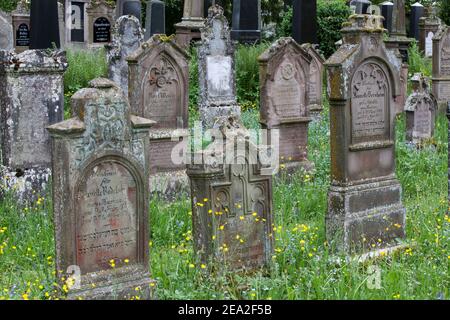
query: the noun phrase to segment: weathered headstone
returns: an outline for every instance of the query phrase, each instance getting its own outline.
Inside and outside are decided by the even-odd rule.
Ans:
[[[83,47],[88,41],[89,35],[89,27],[86,10],[90,0],[65,0],[65,35],[66,45],[75,46],[79,46]]]
[[[310,44],[305,44],[301,46],[308,52],[311,57],[311,62],[309,66],[309,74],[308,81],[309,85],[308,100],[308,108],[310,116],[314,119],[319,118],[321,113],[323,109],[323,92],[324,66],[323,64],[325,60],[321,53],[314,46]]]
[[[367,14],[367,11],[371,4],[372,4],[371,1],[367,0],[353,0],[349,2],[349,5],[352,10],[355,14]]]
[[[107,44],[111,41],[111,35],[114,13],[114,7],[104,0],[92,0],[87,7],[86,10],[88,21],[88,43],[90,47],[102,47]]]
[[[143,42],[143,31],[137,18],[130,15],[128,16],[121,16],[116,22],[113,31],[113,36],[111,44],[106,46],[107,50],[108,69],[109,79],[113,80],[124,92],[127,97],[128,95],[128,63],[126,58],[137,50]]]
[[[24,1],[20,1],[17,6],[16,10],[13,11],[12,16],[12,21],[14,33],[14,44],[16,52],[21,52],[29,49],[30,41],[30,14],[28,9]]]
[[[282,38],[277,41],[258,58],[260,66],[260,77],[261,99],[260,104],[261,124],[264,129],[279,131],[279,156],[289,173],[295,172],[298,168],[302,168],[308,171],[312,169],[313,165],[308,159],[307,155],[308,135],[308,125],[311,120],[309,115],[308,104],[310,67],[312,60],[306,49],[302,47],[291,38]]]
[[[419,47],[420,51],[424,52],[426,57],[432,57],[433,49],[433,38],[442,23],[441,19],[437,16],[437,10],[435,6],[426,8],[425,17],[420,18],[419,25]]]
[[[31,0],[30,21],[30,49],[39,49],[60,48],[60,39],[58,15],[58,11],[57,0],[45,0],[47,1]]]
[[[409,36],[412,38],[416,38],[414,39],[419,40],[419,23],[420,19],[424,14],[424,7],[418,2],[417,2],[412,5],[411,6],[410,23]]]
[[[2,179],[6,184],[7,189],[13,190],[21,201],[32,201],[43,195],[51,173],[51,161],[50,138],[45,129],[46,126],[63,120],[64,106],[63,83],[63,74],[67,67],[67,63],[64,52],[58,51],[47,52],[47,50],[28,50],[19,54],[4,51],[0,51],[0,95],[1,111],[0,116],[1,140]]]
[[[242,43],[247,43],[252,44],[260,41],[261,37],[261,0],[233,0],[232,27],[231,35],[232,39],[238,41]]]
[[[58,1],[57,6],[58,4],[58,20],[59,30],[60,44],[62,49],[66,48],[66,39],[65,20],[65,10],[64,5],[62,2]]]
[[[184,8],[182,22],[175,24],[177,42],[180,46],[185,47],[189,46],[190,42],[193,40],[200,40],[201,36],[200,34],[200,30],[204,25],[204,0],[184,0]]]
[[[392,23],[392,29],[387,40],[385,40],[387,48],[398,48],[402,57],[404,63],[408,63],[408,49],[410,44],[413,40],[406,37],[406,21],[405,4],[405,0],[393,0]]]
[[[432,138],[434,133],[436,110],[437,112],[437,103],[434,97],[430,93],[430,88],[429,79],[424,77],[421,73],[417,73],[411,78],[412,88],[412,93],[408,98],[405,105],[406,121],[406,142],[415,145],[420,145],[425,140]]]
[[[155,35],[127,58],[129,66],[129,99],[133,112],[138,115],[155,120],[156,124],[150,132],[150,156],[151,192],[159,194],[167,198],[175,198],[188,188],[185,163],[178,163],[172,159],[172,153],[175,146],[185,139],[186,133],[182,130],[188,127],[189,58],[186,52],[177,45],[174,40],[159,35]]]
[[[383,24],[384,28],[388,30],[389,34],[392,30],[392,21],[393,7],[393,3],[390,1],[386,1],[382,3],[381,2],[380,8],[381,6],[381,14],[384,18]]]
[[[442,112],[446,106],[448,101],[450,101],[450,28],[442,24],[433,38],[433,55],[432,88],[433,94],[438,102],[439,108]]]
[[[148,260],[149,247],[148,210],[149,188],[148,184],[149,150],[148,131],[153,121],[131,115],[130,108],[125,95],[115,83],[107,79],[100,78],[90,81],[90,87],[77,92],[72,98],[73,118],[47,127],[52,136],[53,160],[53,199],[56,242],[56,268],[64,273],[59,276],[65,276],[64,272],[70,273],[78,269],[80,278],[76,286],[69,287],[68,299],[129,299],[136,296],[146,300],[152,296]]]
[[[199,82],[200,91],[199,104],[200,116],[203,128],[212,128],[217,117],[229,115],[240,115],[240,108],[237,103],[236,94],[235,66],[234,53],[235,48],[230,36],[228,22],[223,13],[223,9],[218,5],[210,7],[207,21],[204,28],[201,29],[202,36],[202,40],[198,48]]]
[[[200,159],[199,163],[188,165],[188,173],[191,183],[192,214],[193,224],[194,249],[202,262],[206,264],[219,264],[230,269],[249,270],[267,266],[271,259],[273,253],[272,198],[272,181],[271,172],[265,172],[265,168],[259,160],[259,153],[258,148],[250,139],[248,133],[236,117],[225,118],[218,120],[218,131],[215,135],[214,142],[204,150],[195,154],[194,158]],[[236,145],[239,151],[235,152]]]
[[[149,0],[147,3],[146,13],[145,36],[146,41],[155,34],[165,34],[165,3],[159,0]]]
[[[13,29],[12,25],[11,16],[8,14],[1,11],[0,12],[0,50],[12,50],[14,46],[13,35]]]
[[[396,113],[395,99],[400,95],[400,80],[401,60],[395,55],[393,50],[386,49],[383,40],[382,16],[354,15],[342,26],[343,44],[325,63],[328,73],[328,96],[330,103],[331,185],[328,195],[328,212],[326,218],[327,239],[332,248],[351,254],[382,250],[389,250],[397,245],[397,239],[405,238],[405,209],[401,200],[402,188],[395,175],[395,135],[394,124]]]
[[[309,43],[314,44],[318,43],[317,32],[317,5],[316,0],[293,0],[293,27],[292,36],[296,42],[300,44]]]

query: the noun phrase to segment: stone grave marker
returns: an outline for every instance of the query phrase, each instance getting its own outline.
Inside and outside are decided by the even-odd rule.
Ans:
[[[311,120],[309,114],[308,105],[310,65],[312,60],[306,49],[301,46],[291,38],[280,38],[258,58],[260,66],[260,89],[261,93],[260,114],[262,129],[279,130],[279,149],[280,163],[284,164],[287,172],[291,173],[300,168],[310,171],[314,165],[307,160],[308,130],[308,125]]]
[[[433,95],[437,100],[440,111],[443,111],[450,99],[450,28],[442,24],[433,38],[433,46],[432,89]]]
[[[145,34],[145,39],[146,41],[155,34],[165,34],[165,3],[159,0],[149,0],[147,3],[146,13]]]
[[[414,40],[406,37],[406,23],[405,0],[393,0],[392,19],[392,29],[389,34],[389,38],[385,40],[385,42],[388,48],[397,48],[402,56],[403,62],[406,63],[408,62],[408,50],[410,43]]]
[[[437,102],[430,92],[430,88],[429,79],[425,77],[420,73],[416,73],[411,79],[412,87],[412,93],[408,98],[405,105],[406,119],[406,142],[415,145],[420,145],[425,140],[432,138],[434,134],[435,120],[437,108]]]
[[[249,137],[248,133],[236,117],[224,117],[218,120],[218,132],[214,134],[216,138],[212,144],[194,156],[199,162],[188,165],[188,173],[191,183],[191,190],[194,248],[201,261],[207,265],[218,263],[223,267],[238,270],[251,270],[265,266],[270,262],[273,252],[272,197],[272,172],[265,172],[265,168],[259,160],[258,148]],[[236,145],[240,151],[234,152]]]
[[[104,0],[92,0],[88,5],[86,9],[87,16],[88,20],[88,45],[91,47],[102,47],[107,44],[111,41],[111,35],[114,13],[114,7]]]
[[[148,131],[153,121],[132,115],[128,101],[120,88],[111,80],[100,78],[90,81],[90,88],[80,89],[72,98],[73,118],[47,127],[52,137],[53,158],[53,196],[56,248],[56,268],[64,272],[59,276],[71,276],[70,272],[78,269],[80,278],[76,286],[69,286],[68,299],[129,299],[135,296],[145,299],[152,297],[148,260],[149,246],[148,214],[149,188],[148,184],[149,164],[148,152],[149,146]]]
[[[175,24],[176,34],[176,40],[179,45],[183,47],[188,47],[191,41],[196,40],[200,40],[201,36],[200,34],[200,30],[204,25],[204,0],[184,0],[184,4],[183,17],[181,22]]]
[[[442,23],[440,19],[437,14],[437,10],[435,6],[425,8],[425,16],[420,18],[419,23],[419,47],[420,51],[424,52],[426,57],[432,57],[433,47],[433,38]]]
[[[143,30],[142,30],[138,19],[133,16],[129,15],[119,17],[116,22],[113,31],[112,40],[111,44],[106,46],[107,50],[108,70],[109,78],[119,85],[127,97],[128,95],[128,63],[126,58],[137,50],[143,42]]]
[[[313,44],[318,43],[317,32],[317,0],[293,0],[293,9],[292,36],[296,42],[300,44],[309,43]]]
[[[65,53],[61,51],[33,50],[28,50],[18,54],[4,51],[0,51],[0,117],[1,137],[2,181],[5,181],[7,189],[12,190],[21,202],[32,201],[43,195],[51,173],[51,158],[50,137],[44,127],[63,120],[64,112],[63,75],[68,65],[66,60]]]
[[[323,110],[323,77],[325,69],[323,64],[325,60],[323,56],[313,45],[309,44],[305,44],[301,46],[308,52],[308,54],[312,57],[309,70],[310,68],[308,80],[309,84],[308,101],[308,108],[310,115],[313,119],[319,118],[321,113]]]
[[[354,15],[342,26],[343,44],[325,63],[328,74],[328,96],[330,103],[331,185],[328,195],[328,212],[326,218],[326,231],[328,242],[333,249],[342,251],[348,254],[370,253],[375,254],[382,250],[390,250],[396,248],[399,240],[405,238],[405,226],[406,214],[401,198],[402,188],[395,174],[395,136],[394,123],[397,112],[395,99],[400,95],[400,80],[401,60],[395,55],[393,50],[386,49],[383,38],[382,18],[378,16],[360,15]]]
[[[13,29],[12,25],[11,16],[8,14],[1,11],[0,12],[0,50],[12,50],[14,46],[13,33]]]
[[[58,9],[57,0],[45,0],[47,1],[31,0],[30,19],[30,49],[47,49],[60,48],[60,37],[59,28]]]
[[[389,34],[392,30],[392,19],[393,7],[393,3],[390,1],[384,1],[384,2],[380,4],[381,12],[381,14],[384,18],[383,24],[384,28],[388,30]]]
[[[187,54],[172,38],[160,35],[154,35],[150,40],[146,42],[136,51],[127,58],[129,66],[129,100],[134,113],[156,121],[155,125],[150,132],[150,154],[151,192],[160,194],[167,198],[177,197],[183,191],[187,191],[187,180],[185,163],[178,163],[173,159],[172,154],[175,146],[185,139],[187,133],[183,130],[188,128],[189,58]]]
[[[234,53],[235,48],[230,36],[228,22],[223,14],[223,10],[219,5],[210,7],[208,18],[205,24],[205,27],[201,29],[202,39],[199,45],[198,50],[199,80],[200,93],[199,102],[200,117],[204,128],[213,128],[216,118],[228,115],[240,115],[240,108],[237,104],[236,93],[235,66]]]
[[[65,33],[66,45],[76,46],[80,46],[82,47],[86,45],[88,41],[90,28],[89,27],[87,15],[87,8],[89,4],[89,0],[65,0]]]
[[[419,40],[419,23],[420,19],[424,14],[424,6],[418,2],[417,2],[411,5],[410,23],[409,34],[410,38],[415,38],[418,42]]]
[[[368,0],[353,0],[349,2],[349,5],[352,10],[355,14],[366,14],[368,9],[372,3]]]
[[[14,44],[16,52],[22,52],[29,49],[30,43],[30,14],[28,9],[24,1],[20,1],[17,6],[16,10],[13,11],[12,16],[12,21],[14,33]]]
[[[261,0],[233,0],[232,27],[231,35],[232,39],[238,41],[242,43],[246,43],[253,44],[260,41],[261,37]]]

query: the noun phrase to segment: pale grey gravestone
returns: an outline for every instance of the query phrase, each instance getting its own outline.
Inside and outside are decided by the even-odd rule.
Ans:
[[[332,250],[341,251],[349,255],[358,254],[379,254],[400,248],[405,235],[406,211],[402,201],[402,187],[395,174],[395,136],[396,100],[401,94],[400,72],[402,67],[402,61],[395,53],[396,49],[387,49],[383,40],[385,31],[382,25],[381,17],[370,15],[352,15],[341,31],[343,38],[343,44],[325,63],[328,75],[328,97],[330,105],[331,184],[328,195],[328,211],[326,217],[326,230],[327,240]]]
[[[126,58],[137,50],[143,42],[144,36],[138,19],[133,16],[130,15],[126,16],[121,16],[116,22],[112,32],[112,41],[110,45],[106,45],[107,51],[108,70],[109,78],[119,85],[126,95],[128,97],[128,63]]]
[[[1,11],[0,12],[0,50],[13,50],[14,47],[13,42],[13,29],[12,25],[11,16],[8,14]]]
[[[240,107],[237,103],[236,94],[235,59],[234,55],[235,51],[235,47],[230,37],[230,32],[228,22],[223,13],[223,9],[218,5],[210,7],[208,18],[205,24],[205,27],[201,29],[201,35],[202,39],[198,46],[199,85],[200,89],[199,105],[200,115],[203,128],[212,128],[217,118],[229,115],[233,115],[240,116]]]
[[[68,66],[64,52],[60,51],[34,50],[28,50],[18,54],[10,52],[0,51],[1,60],[0,69],[1,126],[2,130],[1,147],[2,169],[2,180],[6,182],[6,190],[10,191],[22,202],[32,201],[45,193],[47,184],[51,174],[51,154],[50,137],[44,127],[63,120],[64,112],[63,77],[65,71]]]
[[[79,90],[72,97],[73,118],[47,127],[52,136],[53,190],[53,199],[56,251],[56,269],[62,283],[74,273],[78,276],[72,285],[68,285],[67,299],[91,299],[122,300],[134,298],[149,299],[153,297],[152,281],[149,271],[149,192],[148,177],[149,159],[148,155],[149,141],[148,131],[154,121],[132,115],[128,101],[122,90],[111,80],[100,78],[90,81],[90,87]]]

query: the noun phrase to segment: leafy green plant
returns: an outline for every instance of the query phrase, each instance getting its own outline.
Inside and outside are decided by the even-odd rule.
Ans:
[[[432,61],[430,58],[422,57],[416,42],[414,41],[413,41],[408,50],[408,55],[409,73],[411,74],[418,73],[418,72],[422,73],[426,76],[431,76],[432,70]]]

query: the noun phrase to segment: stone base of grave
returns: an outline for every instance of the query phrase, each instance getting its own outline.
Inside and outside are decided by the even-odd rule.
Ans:
[[[156,299],[154,289],[156,286],[156,281],[151,279],[149,273],[137,267],[128,267],[121,270],[109,270],[89,274],[82,277],[81,282],[85,284],[80,289],[70,290],[66,300],[137,300],[136,296],[140,300],[151,300]]]
[[[321,105],[315,104],[316,105],[312,105],[308,106],[309,114],[309,115],[312,119],[314,121],[320,120],[322,111],[323,111],[323,107]]]
[[[445,114],[447,108],[447,104],[450,99],[450,79],[442,79],[432,78],[432,92],[437,101],[438,105],[438,113],[443,114]]]
[[[12,170],[9,168],[1,166],[0,171],[0,179],[1,183],[0,188],[0,199],[4,198],[9,193],[15,201],[22,204],[33,203],[37,201],[39,197],[44,197],[46,194],[48,185],[51,179],[51,169],[47,168],[37,168],[21,170]]]
[[[200,40],[201,38],[200,29],[204,27],[204,19],[198,20],[189,20],[183,21],[175,25],[176,33],[175,31],[176,37],[176,41],[178,45],[184,48],[188,47],[192,40]]]
[[[402,189],[397,179],[392,179],[359,185],[349,186],[331,186],[328,196],[328,211],[326,219],[326,231],[329,244],[334,249],[351,255],[356,254],[361,254],[391,247],[397,245],[399,239],[403,239],[405,235],[406,211],[401,200]]]
[[[204,128],[208,129],[211,128],[217,128],[218,126],[216,122],[220,119],[224,117],[231,116],[240,116],[241,111],[240,110],[240,106],[236,105],[231,106],[221,106],[205,108],[200,106],[200,119]]]
[[[367,253],[351,256],[342,257],[336,256],[331,256],[329,260],[339,266],[345,263],[355,262],[360,263],[364,263],[371,260],[388,256],[395,254],[395,253],[410,247],[412,246],[406,243],[401,244],[395,245],[381,249],[377,249]]]
[[[181,197],[187,196],[188,197],[190,193],[189,180],[185,170],[178,170],[180,171],[167,172],[150,175],[150,194],[161,198],[166,200],[171,201],[178,199]]]

